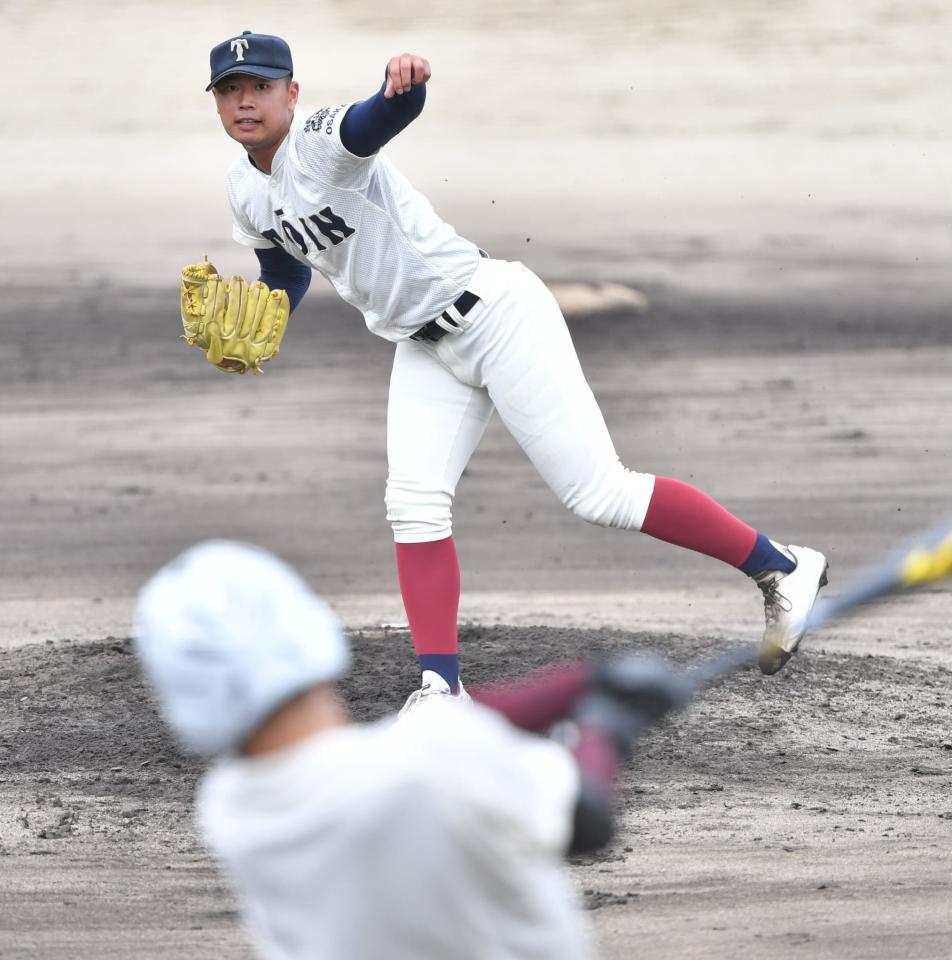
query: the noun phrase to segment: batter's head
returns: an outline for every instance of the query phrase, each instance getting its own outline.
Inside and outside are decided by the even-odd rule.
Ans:
[[[158,572],[140,591],[135,618],[135,644],[146,675],[158,695],[165,718],[180,741],[190,750],[209,755],[239,747],[276,710],[310,686],[339,679],[349,668],[349,650],[340,625],[333,613],[289,566],[259,548],[226,541],[212,541],[194,546]]]
[[[239,37],[231,38],[220,43],[211,50],[210,57],[211,79],[205,91],[209,90],[225,77],[236,74],[244,74],[269,79],[276,79],[293,76],[293,67],[290,49],[287,43],[281,37],[254,33],[247,29]]]

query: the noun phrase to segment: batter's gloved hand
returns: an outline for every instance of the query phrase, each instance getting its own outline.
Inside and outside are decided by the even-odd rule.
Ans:
[[[225,372],[244,373],[251,369],[253,373],[261,373],[261,364],[278,353],[290,313],[289,299],[285,290],[270,290],[261,280],[249,285],[242,277],[234,276],[227,284],[206,258],[203,264],[187,264],[182,271],[181,297],[182,337],[187,343],[205,350],[207,360]]]
[[[603,661],[595,667],[591,688],[577,703],[572,712],[572,718],[580,728],[593,727],[609,735],[623,756],[629,756],[636,738],[670,711],[684,706],[691,700],[695,685],[684,671],[663,659],[641,655],[625,655]]]

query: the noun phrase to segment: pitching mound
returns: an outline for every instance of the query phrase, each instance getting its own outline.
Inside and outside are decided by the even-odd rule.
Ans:
[[[776,678],[764,678],[754,669],[737,672],[646,737],[624,777],[617,843],[598,858],[572,863],[581,899],[590,910],[606,957],[626,955],[635,942],[658,956],[793,956],[807,942],[812,956],[896,956],[946,956],[950,952],[948,851],[952,845],[952,738],[950,734],[950,671],[882,657],[833,655],[815,647],[802,653]],[[101,956],[104,942],[138,956],[248,956],[232,903],[191,830],[191,795],[202,765],[180,754],[163,729],[127,639],[90,643],[52,642],[0,653],[0,889],[11,921],[0,934],[0,950],[30,945],[31,955],[61,956],[55,945],[70,930],[73,957]],[[468,627],[460,632],[464,674],[469,687],[587,651],[648,650],[685,662],[717,652],[713,642],[685,637],[544,628]],[[398,708],[417,681],[408,634],[368,631],[352,634],[356,667],[342,689],[356,718],[370,720]],[[136,938],[144,926],[152,930],[147,943]]]

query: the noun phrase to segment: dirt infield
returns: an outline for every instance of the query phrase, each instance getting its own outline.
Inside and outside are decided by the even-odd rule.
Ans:
[[[8,546],[0,561],[0,957],[247,957],[233,903],[192,831],[188,807],[197,769],[169,744],[138,681],[126,638],[134,592],[156,566],[196,539],[225,533],[268,545],[298,565],[353,627],[358,667],[346,690],[362,719],[396,707],[415,683],[409,639],[378,625],[402,619],[382,505],[384,404],[390,348],[368,336],[353,313],[321,297],[304,305],[280,369],[255,379],[218,377],[171,336],[166,292],[129,296],[128,340],[77,341],[74,352],[44,350],[38,326],[64,344],[74,323],[94,332],[104,324],[101,291],[54,291],[10,322],[0,368],[7,389],[0,429],[18,455],[4,466],[0,507]],[[947,593],[904,596],[824,633],[777,679],[739,674],[646,740],[624,783],[617,845],[602,857],[570,867],[607,960],[629,956],[634,944],[658,957],[947,957],[952,949],[948,907],[952,817]],[[575,318],[571,331],[625,462],[694,481],[773,534],[817,545],[831,555],[833,584],[908,532],[945,513],[952,452],[936,431],[935,412],[952,402],[945,292],[887,285],[863,297],[791,303],[691,296],[649,287],[649,312]],[[493,424],[461,483],[455,525],[463,566],[463,618],[462,656],[467,682],[516,672],[578,650],[647,647],[683,660],[756,634],[762,615],[757,591],[729,568],[649,540],[587,527],[556,504],[498,423]]]
[[[750,669],[731,677],[645,738],[623,781],[620,831],[615,843],[598,858],[573,861],[571,869],[581,902],[593,915],[606,956],[627,956],[633,942],[653,956],[941,957],[950,950],[948,850],[952,839],[952,744],[948,735],[950,670],[872,656],[846,656],[814,649],[773,681]],[[0,860],[3,876],[2,957],[49,956],[69,936],[72,956],[248,957],[231,898],[211,869],[191,829],[191,794],[200,766],[179,754],[166,735],[141,683],[129,640],[33,645],[0,653]],[[471,685],[579,652],[644,649],[685,661],[713,652],[714,643],[700,638],[555,628],[465,628],[460,644]],[[394,709],[414,681],[406,633],[364,631],[352,635],[356,666],[343,691],[356,718],[369,720]]]
[[[192,831],[188,808],[197,767],[174,752],[139,684],[126,638],[135,590],[158,565],[198,538],[225,533],[269,546],[296,564],[353,627],[358,666],[347,693],[359,718],[394,709],[415,683],[408,635],[378,628],[402,618],[382,508],[384,409],[390,348],[366,334],[351,311],[321,297],[305,304],[275,370],[255,379],[218,376],[173,337],[167,292],[139,291],[128,297],[127,338],[69,340],[72,327],[103,330],[102,291],[53,291],[11,320],[0,365],[6,392],[0,428],[16,456],[4,464],[0,510],[8,545],[0,564],[0,957],[247,957],[233,903]],[[570,867],[607,960],[629,956],[634,944],[657,957],[947,957],[952,951],[948,906],[952,816],[947,592],[904,596],[822,633],[780,678],[737,675],[646,741],[624,784],[617,845],[602,857]],[[952,404],[946,290],[887,283],[862,295],[791,302],[705,297],[648,287],[649,311],[574,318],[572,335],[625,463],[693,480],[771,534],[820,546],[832,557],[832,586],[901,537],[946,511],[952,450],[936,427],[936,412]],[[463,573],[463,660],[466,682],[517,672],[578,650],[647,647],[684,660],[757,632],[762,615],[757,591],[727,567],[647,539],[587,527],[555,503],[500,425],[494,422],[461,483],[455,520]],[[37,328],[73,350],[45,350]]]

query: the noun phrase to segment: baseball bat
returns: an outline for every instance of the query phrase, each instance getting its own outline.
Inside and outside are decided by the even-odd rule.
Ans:
[[[889,595],[942,580],[952,575],[952,517],[911,538],[889,552],[884,558],[853,577],[838,594],[818,600],[807,620],[807,632],[813,631],[873,601]],[[706,661],[689,671],[695,689],[712,682],[732,670],[757,660],[757,644],[744,644]]]

